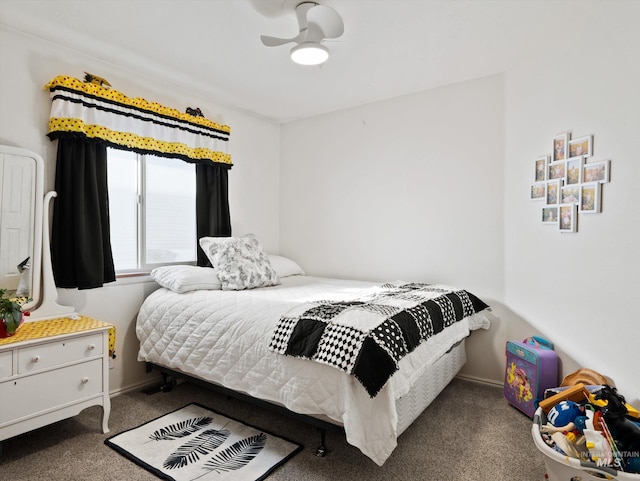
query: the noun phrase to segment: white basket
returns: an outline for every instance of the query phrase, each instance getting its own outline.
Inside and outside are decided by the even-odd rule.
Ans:
[[[535,413],[531,431],[533,439],[536,446],[544,455],[544,461],[549,481],[601,481],[604,479],[608,480],[631,481],[640,481],[640,474],[629,473],[605,467],[597,467],[594,463],[582,461],[559,453],[550,447],[544,442],[540,433],[540,420],[544,418],[544,414],[539,407]]]

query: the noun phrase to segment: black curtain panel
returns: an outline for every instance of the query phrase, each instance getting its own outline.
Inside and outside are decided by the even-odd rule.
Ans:
[[[196,164],[196,209],[197,239],[204,237],[226,237],[231,236],[231,226],[228,196],[228,166],[220,164]],[[212,266],[209,260],[198,244],[197,249],[197,266]]]
[[[84,138],[62,137],[58,141],[55,187],[57,194],[54,202],[51,249],[55,282],[58,287],[85,289],[100,287],[105,283],[115,281],[115,273],[110,238],[108,189],[107,188],[107,150],[104,144],[88,141]]]

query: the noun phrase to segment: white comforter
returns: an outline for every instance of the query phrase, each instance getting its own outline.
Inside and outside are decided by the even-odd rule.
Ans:
[[[412,383],[431,364],[474,329],[488,326],[489,322],[483,312],[462,320],[422,344],[400,362],[400,369],[375,398],[371,399],[359,382],[341,370],[311,361],[282,356],[269,350],[268,346],[273,329],[281,315],[299,303],[325,299],[342,299],[377,285],[373,283],[300,276],[283,277],[279,286],[241,291],[205,290],[179,294],[161,287],[147,298],[140,310],[136,331],[141,344],[138,359],[178,370],[252,396],[282,405],[295,412],[325,419],[344,426],[347,441],[381,466],[397,445],[397,417],[395,400],[408,392]]]

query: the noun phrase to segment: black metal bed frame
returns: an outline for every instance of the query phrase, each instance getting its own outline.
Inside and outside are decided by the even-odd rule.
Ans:
[[[175,384],[170,378],[180,378],[195,384],[225,395],[229,397],[235,398],[271,411],[297,420],[317,428],[320,435],[320,445],[316,450],[316,456],[323,457],[327,455],[329,451],[326,447],[326,434],[328,430],[344,432],[343,427],[314,417],[297,413],[284,407],[231,389],[202,379],[149,362],[145,363],[147,373],[151,373],[154,369],[159,371],[162,377],[163,382],[160,387],[160,391],[167,392],[171,390]]]

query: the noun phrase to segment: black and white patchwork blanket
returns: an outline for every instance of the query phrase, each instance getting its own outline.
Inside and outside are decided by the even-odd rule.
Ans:
[[[354,376],[365,388],[371,397],[375,397],[398,368],[399,361],[425,340],[464,318],[488,308],[487,304],[469,292],[447,286],[416,283],[388,283],[375,288],[360,297],[339,301],[320,301],[306,303],[295,307],[282,316],[273,334],[269,348],[277,353],[312,360],[338,368]]]

